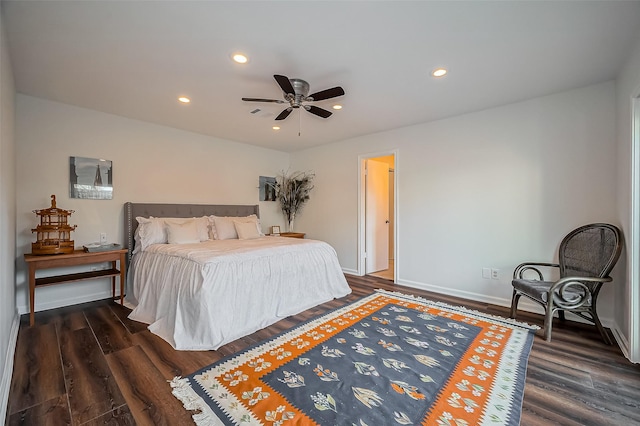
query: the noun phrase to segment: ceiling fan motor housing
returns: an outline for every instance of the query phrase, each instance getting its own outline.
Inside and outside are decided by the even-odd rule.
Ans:
[[[291,107],[298,108],[302,106],[302,102],[306,99],[309,92],[309,83],[301,79],[292,78],[290,81],[292,86],[294,90],[294,94],[288,94],[283,92],[286,100],[290,102]]]

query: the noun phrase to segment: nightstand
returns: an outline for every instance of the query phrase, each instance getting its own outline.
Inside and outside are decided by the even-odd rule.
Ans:
[[[282,237],[297,238],[303,239],[304,238],[306,234],[305,233],[295,232],[283,232],[285,233],[280,233],[281,238]]]
[[[35,288],[37,287],[104,277],[112,277],[112,298],[116,300],[116,277],[119,277],[120,287],[119,303],[124,303],[124,289],[126,274],[125,258],[128,251],[126,248],[117,250],[89,253],[82,250],[77,250],[69,254],[41,255],[25,254],[24,257],[28,267],[30,314],[30,325],[34,326],[35,304]],[[39,278],[35,277],[37,270],[93,264],[104,262],[110,262],[110,269],[73,273]],[[118,262],[120,269],[116,269]]]

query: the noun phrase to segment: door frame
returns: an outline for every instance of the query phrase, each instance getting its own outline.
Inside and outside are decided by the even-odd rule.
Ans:
[[[629,321],[629,361],[640,364],[640,89],[637,89],[631,105],[632,116],[631,149],[631,196],[630,231],[628,251],[629,270],[630,274],[629,281],[630,290]]]
[[[359,155],[358,158],[358,242],[357,246],[358,254],[358,264],[357,273],[360,277],[366,274],[366,263],[365,252],[366,248],[365,239],[366,231],[365,174],[366,160],[374,158],[394,155],[394,162],[393,167],[394,171],[393,194],[393,213],[394,217],[393,230],[394,276],[393,282],[397,283],[399,272],[400,245],[398,236],[400,228],[399,223],[399,190],[398,192],[400,174],[399,172],[398,149],[395,149]]]

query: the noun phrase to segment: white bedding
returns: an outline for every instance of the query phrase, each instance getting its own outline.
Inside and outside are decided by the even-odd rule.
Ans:
[[[138,303],[128,318],[149,324],[149,330],[180,350],[208,350],[213,349],[272,324],[279,320],[335,298],[343,297],[351,292],[342,272],[334,249],[326,243],[314,240],[277,237],[263,237],[250,240],[215,240],[192,244],[154,244],[134,256],[129,270],[133,280],[133,304]]]

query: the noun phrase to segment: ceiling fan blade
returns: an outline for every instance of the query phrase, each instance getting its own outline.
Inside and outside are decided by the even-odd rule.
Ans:
[[[285,103],[285,101],[281,100],[266,99],[258,98],[242,98],[243,101],[258,102],[262,102],[281,103]]]
[[[327,118],[333,114],[329,111],[312,105],[305,105],[304,108],[309,112],[323,118]]]
[[[281,75],[274,75],[274,77],[277,82],[285,94],[290,94],[295,95],[295,92],[293,87],[288,77]]]
[[[319,101],[336,97],[344,95],[345,93],[342,87],[337,86],[332,88],[320,91],[312,94],[307,97],[307,99],[315,101]]]
[[[292,111],[293,108],[289,107],[281,112],[275,119],[276,120],[283,120],[288,117],[288,116]]]

